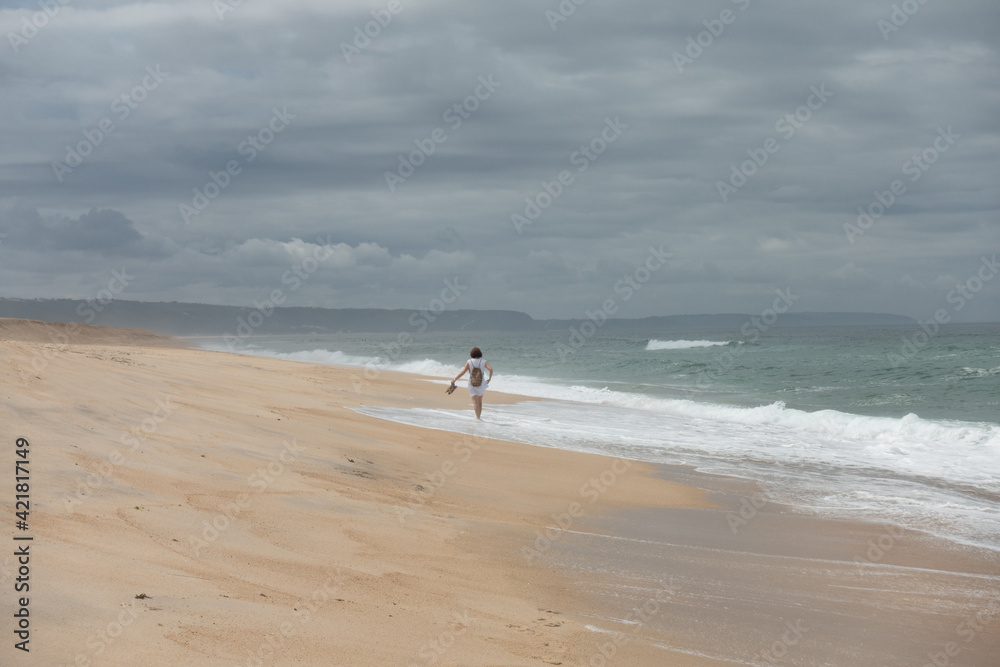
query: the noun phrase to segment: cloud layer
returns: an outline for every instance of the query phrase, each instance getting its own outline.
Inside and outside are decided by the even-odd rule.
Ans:
[[[539,317],[582,317],[662,245],[673,257],[620,312],[620,316],[759,311],[778,287],[802,295],[796,309],[882,311],[927,318],[999,248],[1000,63],[995,40],[1000,11],[994,2],[810,3],[723,0],[713,3],[520,1],[489,5],[442,0],[363,2],[201,1],[67,4],[45,14],[37,2],[5,3],[0,11],[0,80],[3,85],[0,166],[0,277],[4,296],[88,297],[124,265],[136,276],[122,298],[248,304],[281,285],[281,276],[318,251],[325,258],[289,299],[293,305],[417,308],[457,275],[469,287],[456,307],[519,309]],[[1000,321],[1000,281],[987,283],[956,319]]]

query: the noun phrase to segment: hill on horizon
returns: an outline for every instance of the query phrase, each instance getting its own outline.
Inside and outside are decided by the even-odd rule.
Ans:
[[[106,304],[68,299],[32,299],[0,298],[0,317],[62,322],[78,322],[108,326],[148,329],[158,333],[179,336],[215,335],[272,335],[287,334],[436,332],[459,331],[547,331],[578,326],[587,319],[535,319],[523,312],[504,310],[446,310],[436,313],[426,310],[349,308],[335,309],[308,307],[244,307],[175,302],[147,302],[116,300]],[[675,315],[634,318],[609,318],[599,326],[603,331],[642,331],[657,332],[718,329],[740,330],[744,325],[761,320],[762,314],[724,314]],[[876,313],[817,313],[809,312],[776,314],[772,311],[763,321],[768,327],[913,325],[917,321],[905,316]]]

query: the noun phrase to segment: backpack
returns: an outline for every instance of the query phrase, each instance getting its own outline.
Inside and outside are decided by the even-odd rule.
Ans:
[[[470,360],[470,386],[477,387],[481,386],[483,379],[483,373],[482,366],[484,362],[480,359],[480,366],[478,367],[473,366]]]

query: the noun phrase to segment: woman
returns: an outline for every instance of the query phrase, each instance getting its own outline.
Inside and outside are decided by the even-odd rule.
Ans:
[[[474,347],[470,353],[470,358],[466,363],[459,375],[452,381],[452,387],[466,372],[470,373],[468,389],[474,403],[475,414],[478,421],[481,417],[483,396],[493,375],[493,370],[489,363],[482,358],[482,352],[478,347]],[[473,386],[473,370],[477,370],[480,380],[479,386]],[[489,370],[489,377],[484,377],[483,369]]]

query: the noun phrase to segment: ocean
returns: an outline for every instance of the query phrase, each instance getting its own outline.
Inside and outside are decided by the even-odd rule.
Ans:
[[[364,407],[365,414],[414,426],[483,435],[531,444],[604,454],[655,463],[686,465],[702,471],[760,481],[767,500],[787,504],[807,513],[896,524],[966,544],[1000,550],[1000,325],[996,324],[952,325],[925,331],[916,326],[755,329],[749,338],[729,330],[653,334],[568,330],[526,333],[423,333],[253,337],[236,351],[287,359],[358,367],[358,377],[378,380],[376,370],[384,369],[439,377],[443,388],[463,365],[472,346],[479,346],[497,373],[489,389],[544,399],[511,405],[491,405],[487,391],[482,424],[475,421],[463,386],[456,395],[454,410]]]

